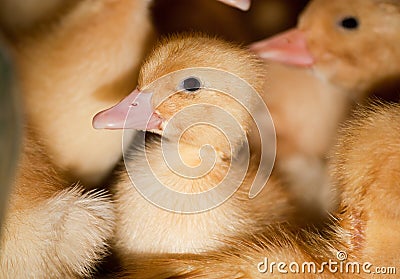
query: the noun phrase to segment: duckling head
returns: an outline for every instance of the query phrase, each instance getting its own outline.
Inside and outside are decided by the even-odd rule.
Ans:
[[[143,65],[139,74],[138,88],[117,105],[96,115],[93,121],[93,126],[98,129],[136,129],[152,131],[170,139],[178,138],[181,143],[197,146],[203,146],[212,140],[218,151],[231,153],[232,148],[240,147],[251,125],[252,111],[256,106],[259,99],[254,94],[254,90],[260,90],[264,84],[263,66],[256,56],[241,48],[217,39],[201,35],[171,37],[161,42],[160,46],[156,48]],[[229,139],[227,143],[227,133]]]
[[[293,29],[269,39],[253,44],[252,49],[264,58],[298,66],[312,67],[317,75],[347,90],[355,90],[364,91],[375,85],[371,83],[381,82],[389,77],[400,76],[400,67],[398,62],[400,58],[400,49],[398,45],[400,38],[400,1],[394,0],[356,0],[352,1],[340,0],[331,1],[323,0],[313,0],[308,6],[300,17],[297,28]]]

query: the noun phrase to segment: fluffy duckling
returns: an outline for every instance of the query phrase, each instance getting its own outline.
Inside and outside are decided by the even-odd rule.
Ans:
[[[269,61],[276,61],[301,67],[293,68],[272,64],[268,70],[272,76],[271,81],[266,85],[265,98],[276,125],[278,141],[278,153],[277,160],[280,170],[287,175],[295,190],[308,197],[312,197],[319,185],[327,185],[327,179],[324,159],[333,142],[339,123],[346,118],[355,101],[361,101],[380,84],[392,79],[399,78],[400,70],[399,63],[391,63],[400,59],[400,50],[396,47],[400,37],[397,30],[400,25],[400,5],[397,1],[361,0],[349,2],[343,0],[335,1],[313,0],[301,15],[297,27],[270,39],[253,44],[250,48]]]
[[[73,187],[61,178],[56,170],[50,162],[37,138],[32,132],[28,131],[25,138],[16,178],[13,183],[13,187],[8,199],[7,209],[0,237],[0,278],[71,278],[89,276],[100,259],[104,257],[108,248],[107,241],[112,235],[114,216],[113,206],[108,196],[103,192],[90,192],[86,193],[77,185]]]
[[[229,248],[197,255],[187,254],[180,255],[172,254],[150,255],[131,263],[121,278],[169,278],[173,277],[186,278],[263,278],[267,277],[302,278],[368,278],[381,278],[396,274],[400,267],[398,262],[400,242],[397,236],[400,228],[398,223],[400,194],[398,190],[399,182],[400,155],[398,151],[400,134],[398,123],[400,116],[400,106],[396,104],[387,105],[375,104],[356,111],[355,116],[340,130],[338,142],[332,152],[330,166],[335,184],[341,194],[341,205],[333,214],[334,218],[316,227],[302,228],[285,224],[267,226],[262,235],[234,238],[227,241]],[[314,262],[309,272],[301,272],[304,263]],[[278,266],[279,261],[287,265]],[[290,267],[292,261],[298,264]],[[306,271],[311,266],[305,265]],[[330,266],[329,261],[336,263]],[[317,271],[325,270],[322,274]]]
[[[94,130],[91,126],[92,116],[105,106],[113,104],[134,88],[135,84],[130,83],[137,78],[137,69],[140,63],[151,35],[151,28],[148,12],[148,1],[131,0],[125,1],[108,0],[95,2],[86,0],[77,2],[66,10],[65,14],[41,28],[11,37],[15,60],[21,84],[26,113],[41,138],[53,162],[70,176],[71,181],[81,180],[87,186],[96,185],[105,178],[121,157],[121,133],[117,131],[108,133]]]
[[[373,87],[392,78],[398,78],[400,73],[399,63],[392,63],[400,60],[400,50],[396,47],[400,37],[397,31],[400,25],[400,5],[397,1],[387,0],[357,0],[350,3],[343,0],[336,1],[312,0],[300,17],[297,28],[290,30],[270,39],[255,44],[251,47],[264,58],[305,67],[312,67],[313,73],[323,80],[329,82],[350,94],[356,99],[362,97]]]
[[[321,268],[323,262],[337,261],[336,255],[339,248],[344,250],[343,244],[339,240],[334,227],[328,227],[323,230],[301,229],[285,224],[277,225],[268,226],[264,228],[264,233],[260,235],[254,235],[238,236],[225,241],[226,248],[199,254],[172,254],[146,255],[139,259],[131,260],[124,270],[118,274],[118,278],[142,278],[146,279],[155,278],[206,278],[210,279],[225,278],[289,278],[310,278],[314,275],[318,278],[345,278],[337,273],[330,273],[326,265],[323,272],[317,273]],[[315,263],[315,265],[303,266],[303,263]],[[278,267],[278,263],[284,263],[287,265]],[[298,263],[297,267],[294,265],[288,266],[292,263]],[[353,273],[349,278],[355,278]],[[307,271],[309,267],[311,272]],[[302,272],[303,268],[306,272]]]
[[[131,81],[137,79],[138,69],[146,51],[153,38],[149,12],[151,1],[135,0],[118,1],[112,0],[86,1],[43,1],[35,1],[35,9],[25,9],[26,1],[5,1],[1,3],[5,11],[13,10],[13,17],[2,18],[11,24],[10,28],[14,29],[20,26],[11,36],[25,100],[27,113],[38,131],[43,137],[46,148],[50,150],[51,159],[71,177],[71,181],[81,180],[87,186],[97,186],[109,173],[120,159],[121,153],[121,132],[117,131],[106,133],[92,129],[91,122],[93,115],[104,107],[110,106],[128,94],[136,86]],[[246,10],[250,4],[250,0],[220,0]],[[38,23],[39,28],[31,30],[32,23]]]
[[[400,154],[398,148],[400,144],[400,129],[398,125],[400,118],[400,105],[394,103],[388,104],[376,102],[365,106],[356,110],[351,120],[340,132],[338,143],[332,153],[332,172],[343,201],[346,206],[346,211],[343,226],[352,226],[353,234],[351,244],[364,260],[374,259],[374,264],[384,266],[398,266],[400,242],[397,236],[400,228],[398,221],[400,216],[399,203],[400,199],[399,184]]]
[[[252,200],[247,197],[258,166],[258,160],[251,158],[246,177],[242,181],[236,174],[246,170],[246,163],[241,162],[241,154],[251,122],[251,116],[244,106],[251,109],[258,101],[247,87],[237,86],[219,72],[228,71],[252,85],[256,90],[261,89],[264,82],[263,64],[247,51],[225,42],[204,36],[191,35],[186,37],[176,37],[163,41],[141,68],[137,90],[117,105],[96,115],[93,122],[94,127],[115,129],[130,128],[151,130],[162,137],[146,138],[145,148],[134,140],[125,156],[126,171],[120,173],[114,186],[116,207],[118,216],[115,237],[117,251],[125,260],[130,255],[149,253],[197,253],[220,246],[222,237],[236,234],[240,231],[256,230],[259,226],[289,218],[291,210],[289,198],[282,188],[276,186],[276,180],[272,177],[262,192]],[[216,188],[213,194],[203,199],[179,199],[170,191],[155,187],[159,181],[169,189],[190,195]],[[164,160],[172,149],[162,149],[164,142],[179,143],[179,156],[185,165],[170,169],[176,162]],[[227,94],[213,89],[215,84],[220,84],[229,93],[234,91],[245,98],[243,105]],[[215,201],[220,201],[229,190],[241,186],[226,202],[210,205]],[[207,172],[202,160],[215,157],[214,166]],[[211,106],[219,108],[233,117],[235,121],[225,114],[214,111]],[[214,152],[201,148],[207,144],[213,146]],[[227,189],[215,187],[225,180]],[[195,172],[196,166],[201,166],[202,175]],[[242,132],[236,130],[235,122],[241,126]],[[182,109],[183,117],[175,120]],[[191,167],[189,172],[184,172],[185,166]],[[196,110],[196,105],[202,105],[201,110]],[[144,149],[146,154],[138,153]],[[228,174],[231,167],[233,175]],[[153,170],[147,172],[148,166]]]

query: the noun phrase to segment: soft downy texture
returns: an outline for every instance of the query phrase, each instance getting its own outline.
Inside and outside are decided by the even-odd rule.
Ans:
[[[398,122],[400,115],[400,108],[398,104],[389,104],[375,102],[364,106],[359,106],[350,119],[340,128],[338,139],[331,153],[329,166],[334,184],[340,193],[340,206],[333,212],[331,217],[321,223],[303,227],[288,223],[267,225],[261,234],[241,235],[225,240],[228,248],[197,254],[169,254],[147,255],[130,263],[122,273],[118,274],[119,278],[169,278],[173,277],[182,278],[342,278],[381,278],[389,276],[389,268],[386,275],[376,273],[376,267],[394,267],[396,271],[400,268],[398,263],[400,243],[397,236],[399,228],[398,221],[399,209],[398,202],[400,197],[398,189],[399,157],[399,131]],[[270,267],[264,274],[258,271],[257,267],[266,268],[262,263],[266,256],[268,264],[282,262],[287,263],[296,262],[301,266],[305,262],[314,262],[317,270],[321,269],[321,264],[330,260],[338,262],[339,252],[344,256],[344,271],[347,263],[360,263],[360,273],[354,273],[349,265],[350,272],[330,272],[326,265],[323,273],[280,273],[275,265],[273,274]],[[371,273],[363,272],[362,267],[363,263],[372,263],[368,268]],[[284,270],[289,271],[288,265]]]
[[[354,234],[351,244],[363,260],[374,259],[373,264],[379,266],[394,266],[399,269],[398,263],[400,243],[398,237],[399,226],[398,222],[400,193],[399,188],[399,172],[400,166],[399,139],[400,131],[398,123],[400,116],[400,108],[398,103],[386,103],[379,101],[373,101],[359,107],[354,113],[350,121],[340,130],[339,139],[331,155],[332,159],[331,170],[343,201],[346,206],[346,211],[350,216],[344,225],[353,227]]]
[[[12,33],[8,36],[13,52],[18,76],[20,81],[26,115],[40,136],[54,163],[67,174],[69,180],[73,182],[79,180],[87,187],[96,186],[104,180],[121,157],[121,133],[117,131],[108,133],[94,130],[91,126],[91,118],[99,110],[118,101],[130,92],[135,86],[138,68],[152,38],[152,30],[148,13],[148,1],[131,0],[125,1],[106,0],[102,1],[85,0],[71,3],[60,8],[60,14],[35,28]]]
[[[90,275],[98,262],[107,254],[108,246],[107,241],[112,235],[114,220],[114,210],[108,194],[104,191],[97,191],[85,192],[80,185],[71,185],[60,177],[55,167],[51,164],[35,134],[28,129],[25,134],[22,152],[12,190],[8,200],[8,204],[0,242],[0,278],[41,278],[80,277]]]
[[[132,260],[123,271],[118,274],[118,278],[169,278],[173,277],[184,278],[207,278],[211,279],[226,278],[311,278],[312,274],[301,271],[303,262],[314,262],[316,270],[321,269],[321,263],[330,259],[335,260],[337,250],[346,247],[338,240],[339,235],[335,227],[336,221],[327,221],[327,228],[320,230],[313,228],[300,228],[287,223],[271,225],[264,227],[263,233],[254,235],[243,234],[224,240],[225,247],[221,249],[198,254],[174,254],[144,255],[141,259]],[[279,273],[276,263],[271,269],[271,262],[277,263],[282,262],[288,263],[284,270],[289,271],[288,265],[292,262],[298,263],[300,268],[298,273]],[[326,271],[316,276],[320,278],[343,278],[338,274],[333,274]]]
[[[29,123],[24,126],[29,126],[23,137],[23,148],[17,151],[15,147],[8,148],[7,152],[14,152],[13,157],[20,152],[20,160],[16,167],[17,174],[14,179],[11,171],[7,172],[2,180],[2,198],[6,199],[6,213],[4,217],[0,239],[0,278],[80,278],[92,274],[97,264],[108,252],[108,245],[107,241],[111,236],[115,215],[109,195],[103,191],[85,191],[82,185],[72,183],[65,181],[59,168],[51,163],[43,146],[39,131],[31,131],[35,128],[31,121],[30,116],[20,103],[10,105],[11,97],[1,104],[7,107],[0,112],[6,113],[8,108],[23,111]],[[8,26],[19,30],[20,34],[8,35],[8,39],[20,36],[26,39],[23,44],[24,49],[33,56],[48,62],[52,59],[58,60],[50,54],[53,50],[49,44],[45,49],[42,44],[46,45],[50,41],[55,42],[57,38],[48,39],[49,33],[57,34],[56,27],[58,20],[52,22],[46,32],[28,30],[31,26],[25,22],[40,20],[33,14],[33,18],[23,17],[24,24]],[[40,71],[39,64],[28,64],[33,61],[26,55],[27,61],[23,61],[29,69],[29,75],[42,81],[44,76],[53,82],[51,74],[58,73],[50,69]],[[25,100],[27,91],[32,94],[33,87],[27,90],[25,81],[22,77],[21,64],[14,65],[17,74],[14,81],[18,81],[18,89],[22,89],[21,100]],[[10,49],[11,57],[16,58],[14,41],[6,40]],[[4,134],[10,137],[19,128],[19,124],[13,124],[13,130],[7,130]],[[7,194],[4,183],[7,179],[11,180],[11,191]],[[6,91],[1,88],[5,99],[10,92],[17,99],[17,91]],[[49,113],[46,120],[47,124],[51,124],[54,119],[54,115]],[[53,106],[49,104],[48,111],[61,112]],[[3,119],[8,126],[14,118],[10,117]],[[60,98],[56,104],[64,103],[67,98]],[[11,159],[6,161],[9,167],[14,167]],[[31,104],[28,111],[35,110],[35,104]],[[14,138],[12,142],[16,146],[20,140]],[[46,10],[46,4],[38,8]],[[39,104],[44,99],[36,100]],[[8,145],[2,144],[2,149]]]

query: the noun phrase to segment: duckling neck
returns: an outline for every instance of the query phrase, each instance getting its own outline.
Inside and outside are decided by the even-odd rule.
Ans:
[[[221,245],[218,240],[243,227],[242,217],[247,214],[245,208],[237,206],[238,193],[231,197],[221,204],[209,210],[191,214],[185,214],[164,209],[148,201],[153,199],[147,195],[145,199],[129,180],[124,179],[117,186],[116,197],[121,223],[117,225],[117,239],[121,239],[119,244],[131,253],[196,253],[215,248]],[[132,170],[131,177],[135,176],[135,186],[140,183],[146,187],[153,187],[149,181],[155,181],[153,177],[149,178],[147,174],[140,173],[140,169],[150,165],[153,172],[151,175],[156,177],[158,181],[167,187],[178,192],[189,193],[204,192],[218,185],[230,168],[230,161],[215,155],[215,163],[212,170],[199,177],[190,177],[180,174],[180,170],[172,170],[165,161],[160,138],[146,140],[146,155],[133,153],[129,157],[133,159],[127,162],[127,168]],[[182,144],[181,148],[182,160],[189,166],[201,162],[195,145]],[[163,195],[162,199],[170,201],[175,205],[181,204],[182,200],[175,200],[174,196]],[[236,177],[226,185],[238,188]],[[161,195],[156,191],[150,191],[153,196]],[[217,192],[218,196],[227,192]],[[203,200],[198,203],[208,203]]]
[[[152,139],[146,142],[146,152],[147,156],[146,161],[150,166],[155,176],[166,186],[173,190],[188,193],[193,193],[206,191],[214,187],[223,180],[230,166],[231,161],[231,157],[226,149],[218,148],[212,146],[208,144],[201,145],[201,143],[182,141],[178,144],[165,138],[163,142],[159,136],[156,140]],[[141,158],[142,164],[144,158]]]

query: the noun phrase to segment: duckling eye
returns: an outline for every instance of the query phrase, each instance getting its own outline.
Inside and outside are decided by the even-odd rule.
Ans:
[[[340,27],[345,28],[343,29],[353,30],[358,28],[359,26],[359,20],[355,17],[351,16],[347,16],[340,20],[339,23]]]
[[[183,89],[189,92],[193,92],[198,91],[201,87],[201,83],[199,79],[195,77],[189,77],[182,81],[182,85],[181,85]]]

